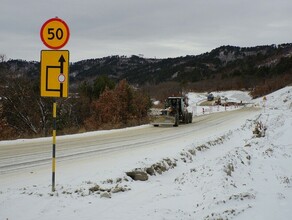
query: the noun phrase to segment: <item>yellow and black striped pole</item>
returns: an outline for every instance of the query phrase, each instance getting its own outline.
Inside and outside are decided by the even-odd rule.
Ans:
[[[52,158],[52,192],[56,191],[55,190],[55,177],[56,161],[56,119],[57,105],[55,100],[53,103],[53,141]]]

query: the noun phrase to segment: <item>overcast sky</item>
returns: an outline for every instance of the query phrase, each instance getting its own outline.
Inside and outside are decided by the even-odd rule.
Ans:
[[[81,0],[0,0],[0,54],[5,54],[8,59],[19,59],[40,61],[40,50],[47,49],[40,39],[40,30],[43,23],[49,19],[57,16],[62,19],[68,24],[71,34],[68,44],[63,48],[70,51],[71,62],[92,58],[98,58],[111,55],[135,55],[142,54],[146,57],[153,57],[162,58],[201,54],[223,45],[230,45],[246,47],[251,46],[271,44],[292,43],[292,0]]]

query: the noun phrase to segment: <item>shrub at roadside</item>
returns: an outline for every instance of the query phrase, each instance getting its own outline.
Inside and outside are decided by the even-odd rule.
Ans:
[[[151,104],[149,97],[143,94],[139,91],[134,90],[126,81],[127,80],[123,80],[112,90],[106,89],[100,96],[98,100],[92,102],[91,107],[91,115],[85,122],[85,127],[89,130],[104,128],[117,128],[129,126],[138,125],[148,120],[147,114]]]

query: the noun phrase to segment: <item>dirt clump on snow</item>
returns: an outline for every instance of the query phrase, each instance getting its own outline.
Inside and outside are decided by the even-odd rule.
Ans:
[[[134,171],[126,172],[127,176],[131,177],[133,180],[138,181],[147,181],[148,179],[148,174],[146,172],[139,170]]]

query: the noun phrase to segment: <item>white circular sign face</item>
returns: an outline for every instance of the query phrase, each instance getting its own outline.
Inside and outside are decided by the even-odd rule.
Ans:
[[[65,82],[65,78],[64,74],[60,74],[58,77],[58,81],[61,83],[64,83]]]

